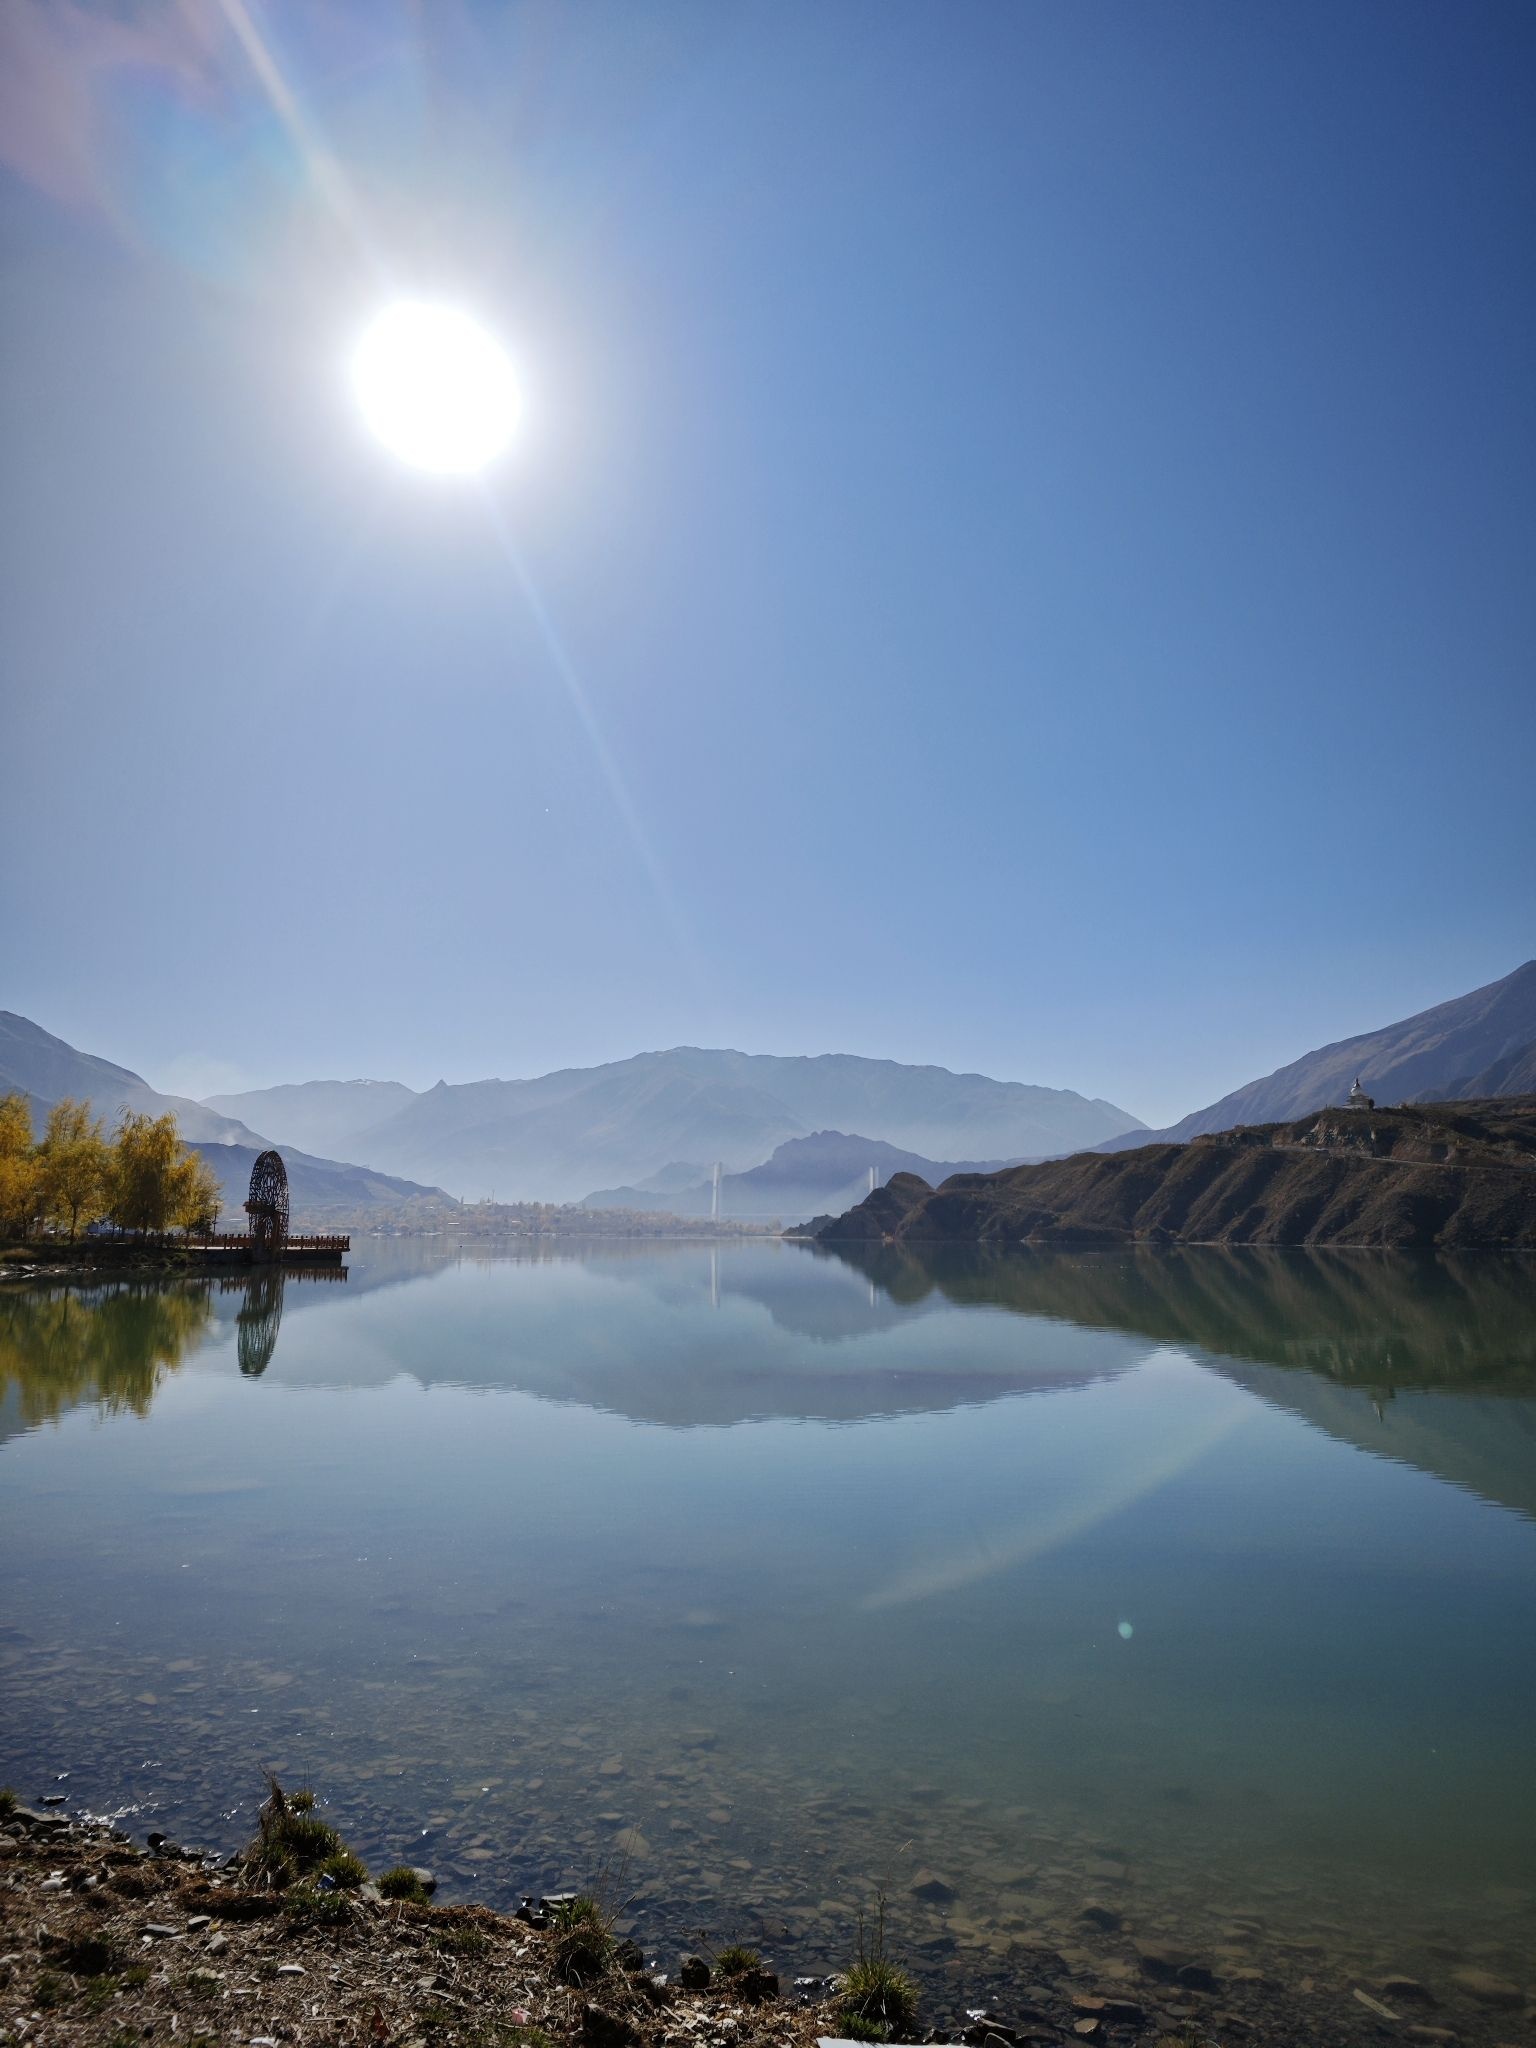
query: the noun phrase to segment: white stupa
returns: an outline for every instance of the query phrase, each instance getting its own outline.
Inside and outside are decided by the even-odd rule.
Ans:
[[[1374,1109],[1374,1100],[1364,1090],[1359,1076],[1354,1079],[1348,1098],[1349,1104],[1352,1108]]]

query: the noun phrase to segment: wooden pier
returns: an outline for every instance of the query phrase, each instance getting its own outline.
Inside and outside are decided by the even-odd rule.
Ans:
[[[343,1256],[350,1251],[350,1235],[334,1233],[289,1233],[275,1251],[254,1234],[247,1233],[215,1233],[191,1240],[191,1248],[226,1256],[231,1263],[309,1266],[339,1266]]]

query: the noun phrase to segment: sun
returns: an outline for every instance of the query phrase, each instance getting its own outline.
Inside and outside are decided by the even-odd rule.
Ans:
[[[483,468],[507,449],[522,413],[521,398],[512,366],[496,339],[465,312],[452,306],[420,301],[400,301],[381,312],[363,334],[351,361],[352,380],[365,420],[384,445],[410,466],[442,474],[470,474]]]

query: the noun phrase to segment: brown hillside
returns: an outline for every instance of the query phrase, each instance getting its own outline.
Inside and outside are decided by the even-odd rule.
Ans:
[[[914,1175],[900,1175],[820,1233],[822,1243],[912,1242],[1094,1244],[1143,1241],[1228,1244],[1536,1247],[1536,1097],[1528,1097],[1369,1111],[1324,1108],[1294,1122],[1241,1127],[1179,1144],[1160,1143],[1117,1154],[1089,1153],[997,1173],[952,1176],[935,1191]]]

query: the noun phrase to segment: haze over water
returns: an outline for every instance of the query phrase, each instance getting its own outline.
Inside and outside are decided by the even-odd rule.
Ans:
[[[1192,1253],[843,1262],[777,1242],[482,1260],[363,1239],[348,1283],[8,1292],[0,1299],[0,1539],[10,1569],[0,1652],[0,1781],[87,1807],[225,1850],[249,1834],[263,1766],[314,1784],[369,1862],[427,1862],[449,1895],[504,1901],[621,1865],[639,1937],[665,1955],[698,1930],[759,1941],[782,1968],[836,1967],[878,1884],[891,1893],[893,1938],[936,1986],[1016,1977],[1041,1943],[1122,1966],[1132,1931],[1276,1970],[1406,1967],[1433,1981],[1454,1957],[1518,1970],[1536,1924],[1530,1701],[1536,1694],[1536,1352],[1528,1267],[1515,1260]],[[1124,1914],[1124,1933],[1080,1921],[1090,1898]]]

